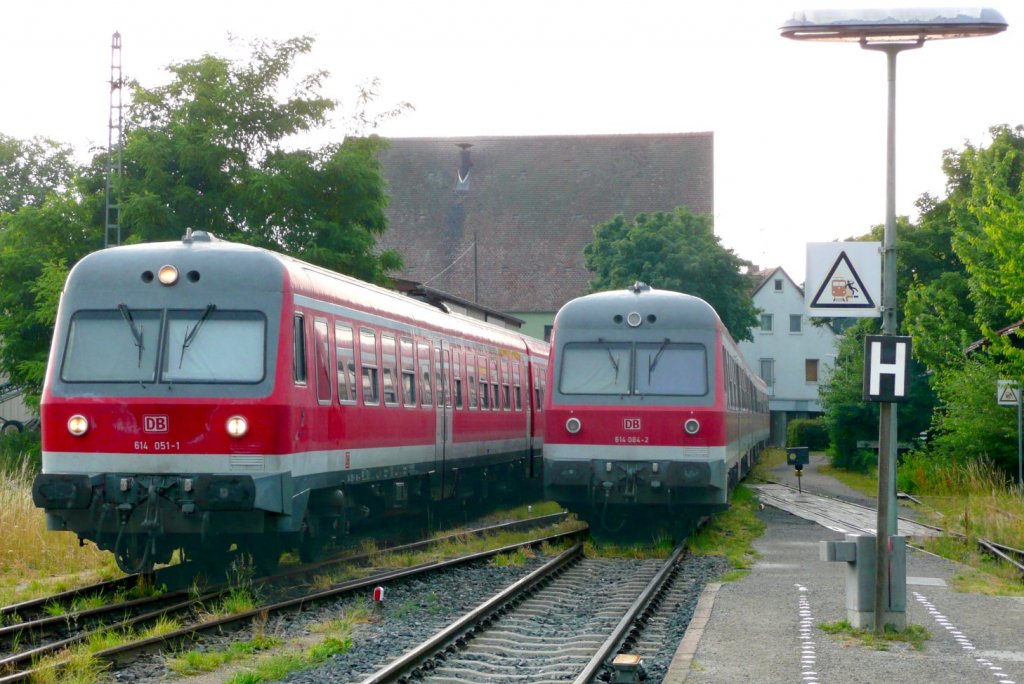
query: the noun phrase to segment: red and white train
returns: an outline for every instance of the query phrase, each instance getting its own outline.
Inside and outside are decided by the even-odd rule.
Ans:
[[[197,231],[176,242],[117,247],[88,255],[70,272],[60,306],[41,405],[43,469],[33,485],[34,502],[46,511],[49,529],[69,530],[114,552],[123,571],[147,571],[180,548],[187,557],[217,558],[233,545],[272,566],[284,548],[297,547],[308,557],[358,523],[445,499],[477,497],[521,487],[524,480],[539,476],[544,413],[541,409],[548,349],[545,343],[273,252],[223,241]]]
[[[736,345],[713,308],[700,298],[637,284],[627,289],[582,296],[562,306],[554,321],[545,405],[544,478],[546,496],[576,511],[600,529],[616,531],[633,519],[646,531],[657,521],[690,520],[727,507],[731,490],[750,469],[769,436],[767,385],[748,368]]]

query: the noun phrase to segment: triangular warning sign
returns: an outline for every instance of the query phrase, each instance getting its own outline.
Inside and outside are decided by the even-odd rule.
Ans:
[[[998,401],[1001,403],[1017,404],[1017,397],[1015,389],[1011,384],[1007,384],[1003,389]]]
[[[810,304],[808,308],[853,309],[874,309],[875,305],[870,295],[845,251],[842,251],[829,271]]]

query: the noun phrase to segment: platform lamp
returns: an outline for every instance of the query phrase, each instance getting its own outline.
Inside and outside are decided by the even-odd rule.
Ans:
[[[793,40],[855,42],[865,49],[876,50],[886,54],[888,79],[886,192],[886,217],[884,226],[882,282],[882,335],[892,336],[897,334],[896,222],[895,205],[895,87],[896,57],[901,51],[922,47],[927,40],[988,36],[1004,31],[1008,24],[999,12],[990,8],[916,8],[910,9],[820,10],[797,11],[780,29],[782,36]],[[880,404],[879,441],[879,472],[876,550],[875,631],[880,634],[884,628],[884,589],[888,580],[889,551],[888,538],[897,534],[897,514],[895,484],[897,437],[896,405],[888,402]]]

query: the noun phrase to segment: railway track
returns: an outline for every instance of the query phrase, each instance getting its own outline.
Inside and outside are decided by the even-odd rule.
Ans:
[[[123,589],[129,578],[113,583],[106,583],[5,608],[6,624],[0,630],[0,665],[0,684],[27,680],[40,668],[39,661],[89,639],[103,630],[134,631],[174,615],[191,624],[173,632],[146,639],[139,639],[93,654],[99,660],[123,664],[143,653],[160,650],[210,631],[230,629],[257,616],[298,608],[358,589],[364,586],[505,552],[516,545],[440,563],[432,563],[403,571],[376,573],[363,580],[348,582],[320,591],[309,591],[308,584],[335,567],[363,562],[376,553],[405,552],[445,543],[468,534],[479,535],[511,530],[525,530],[555,523],[565,519],[565,513],[491,526],[467,532],[393,547],[365,554],[351,555],[302,566],[252,582],[264,593],[276,596],[278,600],[246,612],[213,619],[194,619],[202,606],[210,605],[235,589],[229,583],[212,587],[200,596],[195,592],[177,591],[56,615],[36,616],[41,607],[50,604],[58,597],[85,596],[93,592]],[[541,543],[545,539],[529,541],[525,545]],[[59,661],[49,666],[61,667]]]
[[[415,681],[477,683],[519,680],[538,684],[573,681],[577,684],[608,679],[614,669],[618,681],[640,681],[643,656],[674,651],[665,626],[683,597],[700,591],[677,579],[684,548],[679,546],[668,560],[627,561],[585,558],[578,544],[452,622],[445,628],[362,680],[362,684]]]
[[[753,485],[764,502],[808,519],[813,520],[834,531],[846,533],[861,533],[874,535],[877,519],[875,509],[817,494],[799,493],[797,489],[781,483]],[[977,546],[985,553],[1014,566],[1024,575],[1024,550],[1006,546],[985,538],[976,538]],[[899,533],[911,537],[924,537],[950,535],[963,538],[961,534],[947,531],[942,528],[899,517],[897,525]]]

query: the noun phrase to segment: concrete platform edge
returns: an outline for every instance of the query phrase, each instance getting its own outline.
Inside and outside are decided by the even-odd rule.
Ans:
[[[686,631],[674,655],[662,684],[683,684],[688,677],[694,656],[702,638],[706,627],[710,619],[717,594],[722,585],[721,581],[705,585]]]

